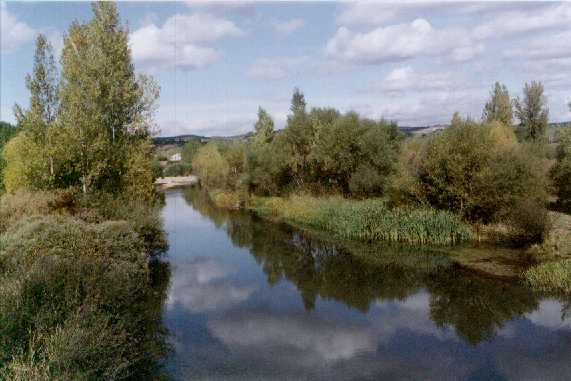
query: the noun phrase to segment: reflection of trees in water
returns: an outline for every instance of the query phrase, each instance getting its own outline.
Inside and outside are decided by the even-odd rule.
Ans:
[[[333,241],[319,238],[314,234],[262,220],[248,213],[230,212],[216,208],[204,193],[194,190],[185,195],[190,204],[202,214],[212,219],[219,228],[222,224],[235,246],[248,248],[266,275],[270,286],[285,278],[296,286],[307,310],[313,310],[317,296],[326,299],[333,299],[366,313],[372,304],[379,300],[403,300],[424,288],[430,292],[430,317],[438,326],[453,326],[459,336],[473,344],[492,338],[505,322],[537,309],[539,297],[519,283],[483,277],[464,271],[451,263],[445,255],[416,248],[391,245]]]
[[[225,223],[228,218],[229,213],[226,210],[216,207],[210,199],[207,193],[199,188],[192,186],[184,189],[183,195],[186,202],[202,215],[212,220],[216,227],[220,228]]]
[[[137,320],[132,323],[138,326],[141,333],[140,338],[140,346],[147,349],[140,353],[146,353],[148,357],[147,365],[148,369],[133,379],[166,379],[163,369],[162,360],[170,350],[167,340],[168,331],[164,325],[162,318],[170,282],[171,273],[169,263],[153,258],[149,264],[150,274],[148,288],[144,299],[139,301],[133,301],[132,306],[133,310],[131,315]]]
[[[430,311],[431,319],[439,326],[449,325],[455,328],[457,334],[472,344],[476,344],[482,341],[492,339],[505,322],[537,309],[539,304],[539,298],[527,288],[518,283],[480,277],[458,270],[454,272],[441,272],[427,280],[428,288],[431,294]]]

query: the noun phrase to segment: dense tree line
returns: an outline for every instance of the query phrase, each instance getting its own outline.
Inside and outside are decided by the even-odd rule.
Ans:
[[[274,131],[274,122],[266,111],[260,108],[252,139],[247,142],[237,142],[225,145],[210,143],[199,151],[193,162],[193,167],[207,187],[222,187],[262,195],[273,195],[282,194],[295,189],[319,194],[332,193],[359,196],[372,196],[385,194],[388,186],[387,180],[394,170],[400,142],[403,138],[395,123],[382,120],[376,121],[362,118],[353,112],[342,114],[335,109],[325,108],[314,108],[307,112],[305,96],[297,89],[293,95],[286,127],[280,131]]]
[[[46,189],[76,187],[84,193],[103,191],[117,193],[125,191],[135,196],[148,198],[152,196],[151,143],[150,138],[153,128],[153,114],[159,89],[150,77],[135,75],[128,40],[128,29],[120,22],[115,3],[101,2],[92,5],[94,17],[85,24],[73,23],[65,36],[60,68],[56,65],[52,48],[43,34],[37,37],[33,71],[25,80],[31,96],[29,108],[15,107],[17,123],[20,132],[6,147],[3,155],[7,163],[5,171],[5,182],[8,192],[21,188]]]
[[[286,195],[295,192],[304,192],[316,195],[341,194],[347,197],[386,197],[396,205],[422,204],[453,211],[472,223],[507,223],[520,240],[541,240],[548,226],[546,205],[553,186],[563,205],[569,198],[569,157],[569,127],[560,135],[556,161],[549,155],[545,139],[549,113],[542,83],[536,81],[524,85],[522,98],[511,98],[505,85],[496,82],[483,109],[481,121],[466,119],[455,113],[448,129],[430,136],[406,138],[399,131],[395,122],[368,120],[353,112],[343,114],[332,108],[314,108],[308,111],[304,95],[297,88],[293,94],[285,128],[275,132],[273,119],[263,108],[259,108],[253,135],[249,140],[222,144],[211,142],[193,153],[193,169],[200,177],[205,187],[237,192],[245,200],[250,194],[266,196]],[[514,117],[520,124],[514,124]]]

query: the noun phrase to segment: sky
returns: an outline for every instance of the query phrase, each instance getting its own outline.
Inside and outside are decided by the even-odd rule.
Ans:
[[[506,84],[512,96],[520,95],[525,82],[538,79],[544,83],[552,122],[571,120],[568,104],[571,97],[571,2],[376,2],[118,2],[121,19],[128,25],[133,59],[137,72],[151,74],[162,88],[156,119],[162,136],[189,134],[225,136],[252,131],[258,107],[263,107],[271,114],[279,128],[285,124],[292,92],[296,86],[304,92],[309,107],[334,107],[344,111],[356,111],[366,117],[396,120],[401,126],[421,126],[448,122],[454,112],[478,119],[495,80]],[[28,2],[0,1],[0,120],[14,122],[13,109],[15,102],[27,107],[29,95],[25,86],[25,75],[31,72],[35,36],[41,32],[49,38],[58,56],[63,46],[63,35],[72,21],[89,21],[91,11],[89,2]]]

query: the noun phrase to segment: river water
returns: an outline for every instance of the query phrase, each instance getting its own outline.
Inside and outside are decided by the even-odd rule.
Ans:
[[[176,380],[544,380],[567,380],[571,378],[571,304],[569,300],[538,295],[516,282],[480,276],[460,268],[439,253],[410,248],[329,241],[292,228],[258,219],[245,212],[229,212],[218,209],[196,188],[167,190],[163,216],[170,246],[166,259],[171,265],[171,283],[163,315],[173,350],[166,362],[166,370]]]

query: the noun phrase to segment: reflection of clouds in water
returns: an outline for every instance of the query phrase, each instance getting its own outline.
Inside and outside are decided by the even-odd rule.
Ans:
[[[562,328],[571,328],[571,317],[567,317],[563,318],[562,314],[563,310],[563,305],[558,301],[554,299],[546,299],[541,301],[538,310],[526,315],[527,318],[535,324],[543,326],[547,328],[555,329]]]
[[[246,314],[238,317],[228,316],[219,320],[213,321],[208,325],[212,333],[230,347],[242,346],[252,350],[258,349],[263,352],[269,348],[297,351],[298,357],[294,360],[309,366],[324,361],[332,361],[350,358],[359,352],[376,350],[376,339],[374,333],[367,327],[340,326],[320,319],[312,319],[305,315],[284,315],[274,316],[250,314]]]
[[[212,334],[230,347],[246,347],[254,353],[259,353],[271,348],[297,351],[300,357],[295,359],[296,362],[310,365],[324,361],[348,360],[357,355],[375,352],[380,342],[389,342],[393,336],[404,330],[420,335],[428,335],[440,340],[451,339],[455,337],[451,332],[437,328],[429,316],[429,295],[424,292],[415,295],[400,303],[377,303],[377,307],[367,319],[358,324],[342,321],[332,321],[325,316],[320,316],[319,312],[309,315],[305,314],[276,315],[248,313],[244,314],[228,314],[223,318],[209,322],[209,327]]]
[[[247,299],[254,292],[255,288],[251,286],[245,286],[233,285],[226,278],[237,270],[232,269],[221,261],[210,258],[197,258],[189,263],[179,263],[174,270],[176,274],[173,280],[167,303],[167,308],[171,309],[176,306],[181,307],[190,312],[201,312],[228,308]]]
[[[389,340],[397,331],[405,329],[411,331],[417,334],[429,335],[441,340],[457,340],[457,336],[449,330],[437,327],[430,317],[430,294],[425,291],[421,291],[407,298],[403,301],[397,303],[379,301],[375,303],[375,309],[370,317],[371,324],[377,326],[377,330],[384,334],[380,337],[384,340]]]

